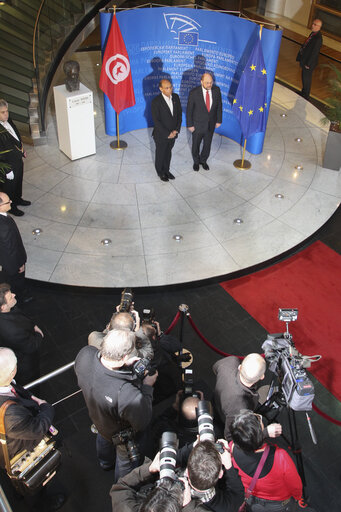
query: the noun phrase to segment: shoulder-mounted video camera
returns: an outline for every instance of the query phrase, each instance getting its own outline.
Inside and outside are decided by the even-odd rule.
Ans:
[[[312,409],[312,403],[314,399],[314,387],[311,381],[306,374],[305,368],[310,367],[312,359],[299,353],[295,347],[290,333],[288,328],[289,322],[297,320],[298,313],[298,309],[279,309],[278,319],[286,323],[286,332],[282,334],[269,334],[262,347],[265,353],[265,357],[269,365],[269,369],[278,376],[278,380],[284,397],[287,404],[295,411],[306,411]],[[318,360],[321,356],[314,356],[314,361]]]

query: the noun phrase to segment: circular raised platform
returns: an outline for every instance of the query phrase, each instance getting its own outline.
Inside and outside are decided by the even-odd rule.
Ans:
[[[58,149],[54,116],[51,115],[48,131],[48,145],[29,148],[25,164],[24,197],[32,201],[32,205],[25,208],[25,216],[16,219],[28,253],[27,277],[40,280],[71,285],[103,287],[152,286],[189,282],[227,274],[268,260],[288,250],[303,241],[325,223],[337,208],[341,195],[341,174],[321,167],[327,131],[320,123],[322,115],[315,107],[284,87],[275,83],[263,153],[257,156],[246,153],[245,157],[251,162],[251,170],[237,170],[232,163],[242,156],[242,148],[234,142],[218,135],[214,136],[208,171],[193,172],[190,148],[190,135],[184,127],[174,147],[171,170],[177,179],[164,183],[157,177],[153,163],[154,144],[151,137],[151,129],[138,130],[121,136],[129,145],[124,151],[115,151],[109,146],[114,137],[105,136],[101,98],[95,93],[96,117],[96,155],[72,162]],[[82,63],[82,82],[95,91],[94,78],[90,74],[93,64]],[[33,233],[38,227],[43,231],[38,235]],[[113,243],[100,243],[107,238]]]

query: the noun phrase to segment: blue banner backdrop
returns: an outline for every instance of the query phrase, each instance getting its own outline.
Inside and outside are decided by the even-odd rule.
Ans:
[[[223,103],[223,122],[217,132],[241,143],[241,132],[239,123],[232,112],[231,104],[242,72],[258,36],[259,26],[247,20],[223,13],[185,8],[162,8],[156,7],[122,11],[117,14],[117,18],[130,60],[136,102],[135,106],[122,111],[119,117],[120,133],[153,126],[150,105],[153,97],[159,93],[158,84],[161,78],[171,79],[175,90],[180,96],[184,114],[183,119],[184,125],[187,100],[189,91],[200,83],[200,77],[206,71],[211,72],[217,85],[221,88]],[[269,30],[264,28],[261,39],[267,76],[267,104],[270,105],[282,32]],[[106,134],[116,136],[115,112],[104,94]],[[247,142],[247,150],[254,154],[261,154],[265,133],[256,133]],[[105,46],[113,14],[101,12],[100,18],[102,50]]]

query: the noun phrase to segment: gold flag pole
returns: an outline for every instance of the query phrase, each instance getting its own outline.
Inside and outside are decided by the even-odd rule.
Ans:
[[[126,149],[128,145],[126,141],[120,140],[119,127],[119,114],[116,113],[116,120],[117,136],[117,140],[111,142],[110,145],[111,148],[117,150],[121,150]]]
[[[245,139],[244,142],[242,159],[238,159],[233,162],[234,167],[235,167],[240,170],[247,170],[251,168],[251,162],[247,160],[244,160],[245,156],[245,152],[247,139]]]
[[[249,160],[244,160],[245,156],[245,152],[247,139],[245,139],[244,142],[242,159],[239,159],[235,160],[233,164],[234,166],[235,167],[240,170],[247,170],[251,168],[251,162],[247,161]],[[262,32],[263,26],[264,25],[260,24],[259,38],[261,39]]]
[[[120,142],[119,127],[119,114],[115,113],[116,115],[116,126],[117,136],[117,140],[110,143],[110,147],[113,149],[118,150],[122,150],[126,148],[127,148],[128,144],[125,141],[121,140]],[[113,8],[114,10],[113,15],[116,16],[116,5],[114,5]]]

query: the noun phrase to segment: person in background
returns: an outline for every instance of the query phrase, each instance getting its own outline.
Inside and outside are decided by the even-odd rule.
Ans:
[[[322,23],[320,19],[313,20],[311,29],[312,31],[301,47],[297,55],[296,59],[299,63],[302,70],[302,89],[301,94],[305,99],[309,99],[311,87],[313,71],[317,65],[319,53],[323,42],[321,31]]]
[[[3,191],[7,193],[12,202],[11,214],[17,216],[23,216],[24,212],[18,209],[18,205],[23,206],[29,206],[31,202],[22,198],[23,166],[23,158],[26,158],[26,153],[23,146],[19,132],[14,123],[9,116],[8,104],[4,99],[0,99],[0,168],[5,169],[5,180],[2,186]]]

